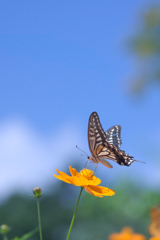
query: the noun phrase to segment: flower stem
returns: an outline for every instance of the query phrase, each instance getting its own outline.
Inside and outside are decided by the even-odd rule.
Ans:
[[[7,236],[6,235],[5,233],[3,236],[3,240],[8,240]]]
[[[76,207],[74,212],[70,226],[67,237],[67,239],[65,240],[69,240],[70,235],[74,221],[77,210],[79,202],[83,188],[82,186],[80,192],[78,199]]]
[[[37,197],[37,204],[38,216],[39,226],[40,240],[42,240],[42,236],[41,223],[40,211],[39,200]]]

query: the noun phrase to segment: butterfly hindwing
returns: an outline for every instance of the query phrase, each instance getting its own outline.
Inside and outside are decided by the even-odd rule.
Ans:
[[[117,126],[114,126],[110,128],[106,131],[107,141],[108,143],[112,144],[118,148],[120,148],[122,143],[121,136],[121,126],[119,125],[115,125]]]

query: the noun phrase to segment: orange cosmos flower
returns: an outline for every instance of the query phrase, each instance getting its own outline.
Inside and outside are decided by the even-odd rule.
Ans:
[[[154,237],[159,236],[160,236],[160,206],[156,207],[152,207],[151,210],[151,221],[149,225],[148,230],[149,234]]]
[[[146,240],[146,237],[144,235],[136,233],[133,232],[132,228],[128,227],[125,227],[125,229],[124,227],[120,233],[114,233],[109,236],[109,240]]]
[[[149,239],[150,240],[160,240],[160,235],[158,235],[156,236]]]
[[[54,174],[55,177],[69,184],[72,184],[76,186],[80,186],[84,188],[86,192],[87,192],[92,195],[99,197],[107,196],[111,196],[115,194],[115,192],[114,191],[110,189],[105,187],[98,186],[101,182],[102,181],[98,178],[94,176],[93,171],[90,170],[85,168],[78,173],[75,169],[70,166],[69,168],[72,176],[70,176],[63,172],[61,172],[56,169],[56,170],[59,174],[60,175],[56,175]]]

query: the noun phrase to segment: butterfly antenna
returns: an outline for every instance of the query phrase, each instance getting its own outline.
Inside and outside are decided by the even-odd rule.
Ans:
[[[133,162],[134,161],[146,164],[147,163],[142,161],[136,160],[134,160],[133,158]]]
[[[88,158],[88,154],[81,149],[76,145],[76,149],[77,148],[84,153],[85,153],[85,154]]]

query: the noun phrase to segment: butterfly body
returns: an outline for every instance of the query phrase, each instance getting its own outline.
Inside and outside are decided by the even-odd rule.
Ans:
[[[93,112],[90,116],[89,120],[88,129],[88,141],[91,154],[91,156],[87,158],[98,165],[99,162],[109,168],[112,168],[112,165],[107,161],[104,159],[109,159],[113,160],[119,164],[120,165],[130,166],[133,161],[134,161],[132,156],[128,156],[130,155],[125,152],[126,151],[120,150],[121,142],[122,144],[120,133],[121,135],[121,126],[117,125],[109,129],[108,129],[105,133],[102,127],[97,113]]]

